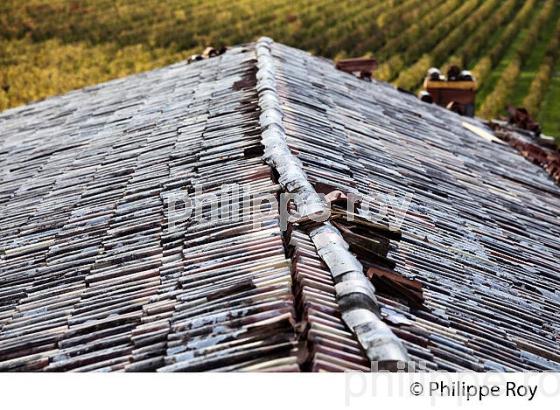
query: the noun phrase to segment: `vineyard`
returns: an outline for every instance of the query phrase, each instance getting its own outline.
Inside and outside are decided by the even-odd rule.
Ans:
[[[239,0],[57,0],[1,0],[0,5],[0,110],[129,74],[151,69],[184,59],[208,45],[219,46],[250,42],[264,34],[278,41],[325,57],[337,59],[352,56],[372,55],[381,63],[375,77],[412,91],[418,91],[428,68],[434,66],[444,69],[454,63],[470,69],[478,79],[477,115],[489,118],[504,114],[508,104],[525,107],[541,122],[545,133],[560,136],[560,0]]]

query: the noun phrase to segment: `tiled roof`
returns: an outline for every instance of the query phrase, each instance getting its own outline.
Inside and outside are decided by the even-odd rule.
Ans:
[[[221,56],[189,65],[182,63],[0,113],[0,370],[192,370],[367,370],[378,351],[378,342],[397,338],[410,360],[434,370],[560,370],[560,190],[542,169],[528,162],[511,147],[482,138],[462,123],[488,130],[482,123],[430,106],[383,83],[367,83],[334,69],[332,62],[263,39],[259,43],[233,48]],[[411,202],[401,224],[400,241],[369,236],[389,245],[388,261],[378,255],[346,251],[364,271],[379,266],[397,273],[422,285],[423,306],[413,305],[401,294],[379,286],[372,305],[355,298],[345,300],[335,268],[315,236],[317,227],[295,222],[283,233],[277,209],[258,210],[247,204],[252,220],[178,220],[170,230],[171,201],[177,194],[192,200],[221,192],[225,184],[240,184],[255,198],[293,190],[299,166],[315,191],[332,190]],[[290,173],[273,161],[264,131],[279,120],[283,138],[296,160]],[[343,316],[357,305],[377,308],[387,332]],[[268,107],[271,89],[279,105],[269,117],[261,115]],[[264,66],[256,48],[264,44],[270,53]],[[391,206],[381,225],[395,220]],[[273,88],[262,82],[272,74]],[[367,217],[363,205],[356,212]]]

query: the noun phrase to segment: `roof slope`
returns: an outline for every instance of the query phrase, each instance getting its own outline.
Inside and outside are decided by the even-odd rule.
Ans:
[[[278,191],[270,170],[253,151],[260,143],[252,48],[241,47],[231,50],[221,58],[192,65],[181,64],[62,96],[2,115],[1,182],[1,247],[5,251],[0,264],[0,357],[2,369],[88,370],[152,370],[182,362],[183,368],[193,370],[224,366],[210,361],[229,354],[231,364],[248,362],[247,352],[258,344],[260,362],[282,359],[271,364],[272,368],[291,368],[296,360],[289,354],[293,347],[291,276],[276,218],[264,215],[258,228],[250,222],[198,223],[179,221],[176,230],[169,230],[169,198],[175,193],[215,193],[226,183],[250,184],[261,194]],[[221,335],[211,334],[218,325],[231,327]]]
[[[411,322],[395,330],[407,343],[410,353],[442,369],[502,370],[559,369],[560,315],[560,258],[560,190],[539,167],[530,164],[510,147],[483,139],[463,126],[464,118],[434,106],[427,105],[382,83],[365,84],[351,76],[334,70],[331,62],[311,57],[304,52],[276,44],[273,49],[276,60],[288,142],[298,155],[311,182],[326,182],[343,190],[356,189],[363,195],[393,194],[396,201],[402,201],[408,193],[412,199],[402,225],[403,239],[390,253],[402,275],[415,278],[423,283],[427,310],[414,311],[393,299],[385,299],[387,312],[396,311]],[[468,120],[474,125],[488,129],[476,120]]]
[[[262,156],[255,45],[232,48],[224,56],[190,65],[180,64],[86,89],[0,114],[0,250],[0,370],[367,370],[369,362],[353,330],[343,325],[330,268],[323,263],[308,233],[296,225],[283,236],[277,210],[251,210],[252,221],[179,221],[175,230],[169,231],[170,198],[179,193],[189,198],[219,192],[226,183],[244,184],[256,197],[276,194],[285,188]],[[396,199],[412,198],[402,225],[401,243],[391,245],[390,257],[397,262],[395,270],[424,284],[425,307],[413,309],[397,296],[377,291],[381,314],[416,362],[425,361],[428,369],[465,370],[559,370],[560,298],[560,191],[539,167],[531,165],[511,148],[482,139],[461,125],[465,119],[399,92],[382,83],[367,84],[333,68],[333,63],[278,44],[270,45],[287,144],[298,157],[310,183],[371,196],[393,193]]]

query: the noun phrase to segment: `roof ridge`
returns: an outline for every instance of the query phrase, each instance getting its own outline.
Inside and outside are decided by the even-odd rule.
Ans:
[[[409,359],[407,352],[401,341],[381,319],[378,315],[379,307],[375,294],[375,288],[363,273],[363,266],[348,249],[348,245],[337,228],[326,220],[313,225],[308,231],[320,257],[328,267],[335,283],[336,297],[345,323],[355,335],[371,362],[376,364],[378,369],[394,369],[397,362],[408,363]],[[330,213],[323,200],[308,180],[300,160],[292,154],[287,144],[285,130],[282,122],[283,114],[276,87],[274,59],[271,53],[271,48],[274,42],[271,38],[263,37],[256,42],[257,68],[257,88],[259,99],[258,104],[262,111],[259,120],[261,127],[265,161],[278,172],[280,184],[286,192],[293,193],[300,220],[308,220],[317,215],[323,216]]]

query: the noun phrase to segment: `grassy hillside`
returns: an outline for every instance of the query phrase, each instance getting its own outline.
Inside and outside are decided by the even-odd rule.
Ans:
[[[527,104],[543,124],[545,132],[560,135],[559,106],[560,102],[559,55],[556,51],[560,37],[560,0],[229,0],[3,0],[0,4],[0,110],[129,74],[158,67],[183,59],[209,45],[231,45],[251,41],[262,35],[268,35],[278,41],[330,58],[365,55],[375,55],[381,63],[377,77],[412,90],[418,89],[427,68],[433,65],[445,67],[453,63],[460,63],[475,71],[481,83],[478,105],[480,114],[491,116],[502,114],[507,103]]]

